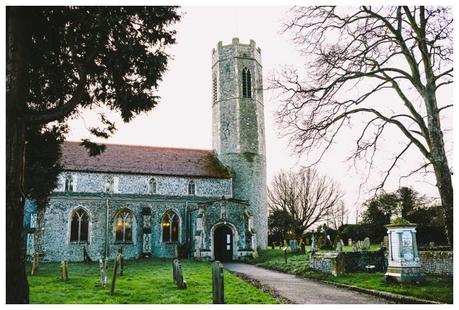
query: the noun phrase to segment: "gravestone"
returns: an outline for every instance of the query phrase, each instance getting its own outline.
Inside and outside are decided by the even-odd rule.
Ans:
[[[100,282],[101,286],[105,288],[106,287],[107,279],[107,260],[105,259],[106,260],[99,259],[100,275]]]
[[[112,277],[111,290],[110,292],[111,296],[114,296],[115,292],[116,278],[118,270],[119,258],[119,253],[115,259],[114,263],[114,267]]]
[[[343,245],[344,247],[343,242],[341,239],[337,242],[335,251],[340,252],[344,251],[343,250]]]
[[[118,252],[118,253],[117,257],[120,271],[119,274],[121,276],[123,276],[124,272],[124,257],[122,247],[121,247]]]
[[[216,304],[224,304],[224,282],[223,265],[218,261],[214,261],[212,264],[212,283],[213,299],[213,303]]]
[[[353,243],[352,244],[352,252],[358,252],[357,244],[355,242]]]
[[[353,241],[352,238],[348,238],[348,246],[352,246],[353,245]]]
[[[297,252],[298,248],[298,245],[297,240],[293,239],[295,240],[290,240],[289,243],[290,248],[293,253]]]
[[[174,259],[173,262],[173,280],[177,287],[177,288],[182,289],[186,289],[187,287],[186,281],[184,281],[183,273],[182,270],[181,265],[178,259]]]
[[[435,247],[435,242],[431,241],[433,242],[429,242],[429,247],[432,247],[430,248]]]
[[[363,241],[361,247],[362,250],[367,251],[369,250],[371,243],[370,245],[370,241],[369,237],[366,237]]]

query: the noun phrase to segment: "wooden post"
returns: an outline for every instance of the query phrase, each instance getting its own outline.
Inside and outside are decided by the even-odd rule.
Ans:
[[[60,267],[61,271],[61,280],[64,281],[65,281],[65,261],[63,260],[62,259]]]
[[[100,275],[100,282],[101,286],[105,288],[106,287],[107,277],[107,260],[105,260],[99,259]]]
[[[124,258],[123,254],[119,254],[118,256],[119,262],[120,271],[119,276],[123,276],[124,272]]]
[[[213,303],[216,304],[224,304],[224,282],[223,265],[218,261],[214,261],[212,264],[212,279],[213,299]]]
[[[115,291],[115,287],[117,272],[118,269],[119,255],[118,255],[115,260],[114,263],[114,267],[112,277],[111,290],[110,294],[112,295],[110,296],[114,296]]]
[[[35,252],[32,256],[32,261],[31,276],[33,276],[36,272],[37,270],[38,272],[38,254],[36,253]]]
[[[68,260],[66,260],[64,261],[65,265],[65,280],[66,282],[69,278],[68,264]]]

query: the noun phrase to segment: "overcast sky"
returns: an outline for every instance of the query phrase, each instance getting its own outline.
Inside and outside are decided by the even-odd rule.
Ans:
[[[280,34],[282,19],[288,11],[287,7],[272,7],[183,7],[184,17],[175,27],[177,31],[177,43],[168,51],[173,57],[168,66],[168,71],[160,85],[159,94],[162,98],[159,106],[149,113],[141,115],[126,125],[118,117],[116,121],[119,132],[105,142],[113,143],[207,149],[211,149],[211,52],[220,40],[225,44],[230,43],[233,37],[239,37],[241,43],[248,43],[252,38],[261,49],[265,84],[267,88],[267,79],[275,70],[289,64],[299,68],[303,67],[304,61],[285,34]],[[345,192],[345,204],[350,211],[350,221],[354,221],[356,207],[371,196],[367,191],[371,186],[376,184],[381,174],[375,171],[362,190],[359,186],[366,175],[360,166],[355,168],[345,160],[355,143],[355,138],[361,125],[357,124],[352,128],[345,130],[331,150],[318,165],[319,172],[336,180]],[[294,169],[307,164],[307,159],[294,155],[287,144],[287,140],[279,137],[279,132],[274,120],[274,112],[279,104],[279,99],[273,91],[264,91],[268,186],[274,174],[282,169],[286,170]],[[93,113],[82,113],[80,117],[70,122],[71,130],[67,140],[77,141],[89,136],[86,128],[91,126],[97,119]],[[379,169],[383,169],[391,163],[386,160],[391,157],[400,145],[399,135],[393,130],[393,136],[388,136],[382,144],[382,151],[377,159]],[[419,175],[406,181],[402,185],[410,185],[415,189],[429,196],[438,196],[432,176]],[[388,183],[387,190],[398,189],[398,178],[410,168],[416,168],[420,158],[414,150],[400,166]],[[383,103],[391,102],[397,104],[398,97],[389,93],[378,99]],[[451,93],[441,96],[445,100],[452,101]],[[451,121],[447,120],[446,127],[451,129]]]

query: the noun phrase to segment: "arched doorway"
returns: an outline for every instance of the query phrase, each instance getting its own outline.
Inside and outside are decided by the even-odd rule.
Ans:
[[[216,228],[214,232],[214,254],[215,260],[224,261],[231,261],[233,256],[233,234],[231,228],[225,225],[223,225]]]

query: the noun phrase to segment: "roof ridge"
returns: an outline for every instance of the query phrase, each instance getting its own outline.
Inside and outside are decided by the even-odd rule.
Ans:
[[[208,149],[188,148],[171,147],[167,146],[154,146],[146,145],[130,144],[110,143],[102,143],[108,146],[118,146],[131,147],[142,148],[161,149],[182,150],[200,151],[205,152],[213,152],[213,150],[212,149]],[[80,142],[78,141],[65,141],[64,144],[80,144]]]

